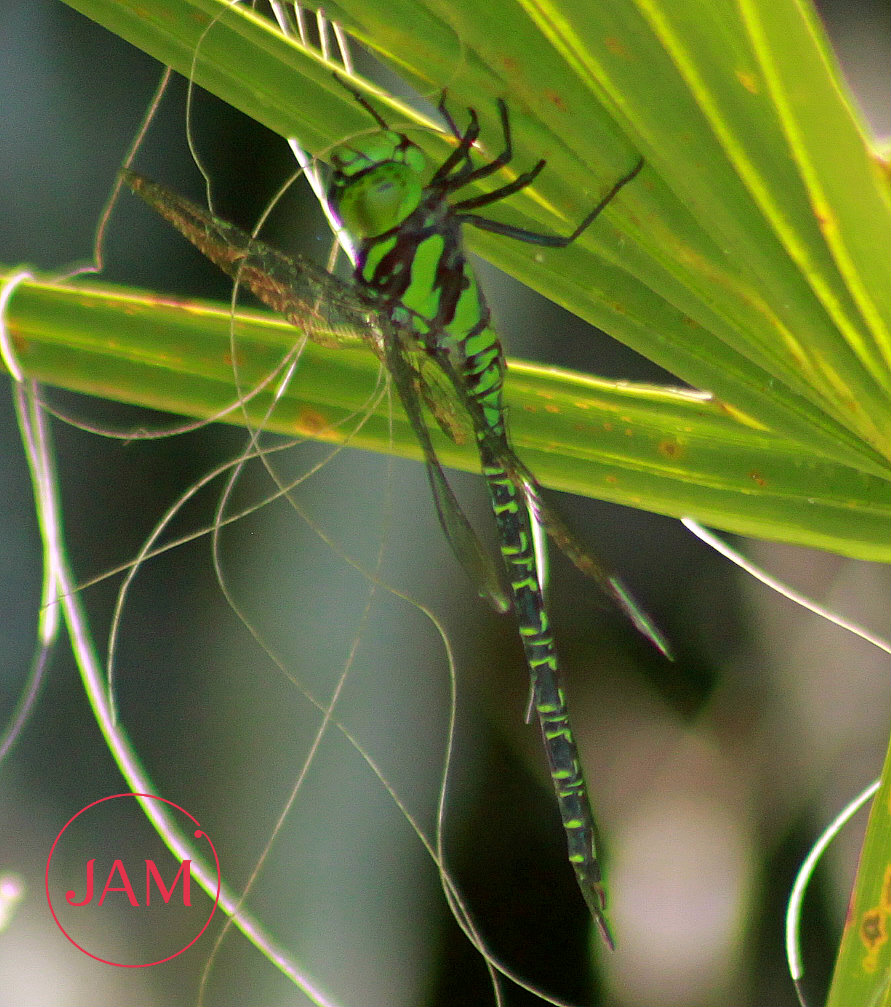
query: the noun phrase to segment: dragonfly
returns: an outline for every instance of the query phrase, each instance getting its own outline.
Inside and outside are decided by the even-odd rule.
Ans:
[[[331,210],[354,242],[356,259],[352,280],[343,281],[304,256],[284,254],[163,186],[125,168],[121,175],[128,186],[226,273],[320,344],[337,346],[358,337],[374,351],[386,369],[421,448],[439,522],[455,554],[481,595],[498,611],[514,610],[530,677],[530,701],[537,714],[572,866],[583,898],[607,945],[613,949],[594,816],[560,678],[560,669],[543,590],[533,522],[537,523],[580,570],[592,577],[649,640],[668,657],[668,647],[658,630],[616,576],[590,554],[552,507],[545,503],[540,485],[512,448],[503,398],[506,358],[488,306],[464,251],[463,229],[468,226],[534,245],[563,249],[577,239],[644,167],[642,157],[617,181],[568,236],[543,234],[490,219],[476,212],[527,188],[545,167],[544,159],[496,189],[468,195],[466,190],[508,166],[514,155],[507,103],[498,101],[504,150],[491,160],[478,164],[472,152],[481,131],[477,112],[470,108],[467,128],[460,130],[441,96],[438,109],[455,145],[444,161],[435,168],[407,135],[394,131],[365,96],[338,78],[380,130],[336,147],[328,156],[332,170],[327,195]],[[503,569],[502,577],[457,501],[434,451],[424,407],[449,438],[460,443],[473,436],[492,506]]]

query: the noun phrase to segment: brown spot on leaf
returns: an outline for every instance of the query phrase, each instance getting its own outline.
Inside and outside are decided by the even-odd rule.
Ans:
[[[605,40],[606,48],[614,55],[626,58],[630,55],[623,42],[614,36],[608,36]]]
[[[883,913],[877,909],[871,909],[863,914],[860,929],[861,939],[868,948],[873,948],[886,942],[888,937]]]
[[[327,429],[330,425],[327,416],[316,410],[308,407],[304,407],[299,410],[296,422],[297,432],[311,436],[318,433],[323,430]]]
[[[758,79],[751,71],[737,70],[736,77],[746,90],[753,94],[758,94],[760,89],[758,83]]]
[[[561,95],[556,91],[549,89],[544,92],[545,98],[555,106],[559,111],[564,112],[567,110],[566,105]]]
[[[682,457],[685,452],[683,446],[676,440],[672,438],[668,438],[661,441],[658,446],[659,453],[670,460],[676,460]]]

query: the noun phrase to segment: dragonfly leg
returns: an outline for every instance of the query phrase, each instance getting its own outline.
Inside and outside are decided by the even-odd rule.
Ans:
[[[459,213],[461,222],[489,232],[494,233],[527,243],[545,247],[564,248],[576,240],[594,221],[625,185],[634,179],[643,167],[644,159],[640,158],[632,169],[619,179],[573,231],[570,235],[564,236],[547,234],[516,227],[473,214]],[[467,205],[473,205],[473,200],[467,201]],[[477,207],[485,204],[476,202]]]
[[[471,123],[466,133],[462,135],[441,100],[440,111],[453,133],[461,141],[458,149],[465,148],[465,165],[463,169],[448,179],[448,185],[444,191],[454,191],[470,183],[479,181],[495,173],[511,161],[513,157],[513,151],[508,112],[505,102],[499,98],[498,103],[505,145],[501,153],[491,161],[476,168],[473,167],[469,154],[472,144],[477,138],[479,131],[477,116],[474,110],[470,108]],[[524,188],[544,165],[543,160],[533,171],[529,179],[517,188]],[[509,194],[504,186],[495,191],[500,199]],[[530,176],[529,171],[520,177]],[[472,139],[467,142],[468,134]],[[487,198],[487,202],[493,201]]]
[[[444,111],[444,99],[440,99],[440,110],[453,133],[460,142],[434,174],[429,184],[440,188],[445,192],[462,187],[473,174],[474,169],[470,157],[470,151],[480,132],[478,117],[474,109],[470,109],[470,122],[464,134],[460,133],[450,115]],[[453,174],[454,169],[463,161],[465,165]]]
[[[379,127],[388,132],[390,127],[384,118],[361,92],[345,80],[336,72],[331,72],[334,78],[356,101],[375,121]]]

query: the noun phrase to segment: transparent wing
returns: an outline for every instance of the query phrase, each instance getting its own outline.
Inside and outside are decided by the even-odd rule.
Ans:
[[[225,273],[240,282],[268,306],[307,333],[317,343],[339,347],[361,343],[370,346],[386,365],[423,453],[439,522],[454,552],[478,590],[497,611],[504,612],[509,607],[493,561],[478,538],[447,481],[434,450],[420,407],[420,393],[446,434],[459,442],[467,426],[466,418],[458,418],[454,399],[441,379],[438,366],[407,347],[397,327],[364,302],[353,285],[341,281],[304,256],[288,256],[258,240],[236,226],[218,218],[167,187],[126,169],[122,174],[123,181]]]
[[[446,478],[434,451],[415,389],[415,374],[403,351],[398,330],[393,328],[384,340],[387,367],[424,455],[427,472],[440,524],[455,554],[482,596],[499,612],[508,611],[509,603],[501,585],[493,560],[481,543],[460,506]]]
[[[363,303],[352,284],[345,283],[303,256],[288,256],[258,240],[236,226],[213,216],[201,207],[165,186],[125,169],[120,174],[125,183],[225,273],[246,287],[266,305],[303,330],[318,344],[337,347],[363,345],[371,346],[381,357],[381,338],[376,313]]]
[[[639,632],[645,637],[667,658],[673,659],[671,649],[666,639],[654,622],[620,579],[580,541],[553,507],[545,503],[541,486],[535,477],[513,451],[506,438],[491,432],[479,405],[466,391],[459,376],[445,356],[436,356],[437,363],[450,382],[458,398],[485,444],[523,495],[536,518],[555,544],[581,572],[595,581],[603,591],[627,617]]]
[[[667,659],[674,660],[667,640],[650,616],[636,600],[620,578],[609,570],[600,560],[596,560],[555,510],[544,502],[541,493],[541,486],[511,451],[501,453],[500,457],[505,468],[522,487],[524,495],[536,518],[552,540],[580,571],[595,580],[604,592],[613,600],[641,634],[646,637]]]
[[[427,354],[415,352],[405,355],[418,376],[416,381],[418,394],[430,411],[443,433],[456,443],[462,445],[474,440],[473,422],[461,402],[455,395],[451,382],[443,372],[438,362]]]

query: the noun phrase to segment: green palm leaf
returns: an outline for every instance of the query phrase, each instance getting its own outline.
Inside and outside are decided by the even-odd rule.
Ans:
[[[497,135],[495,98],[509,92],[519,160],[549,159],[533,193],[516,197],[511,223],[566,232],[641,149],[648,160],[640,179],[585,237],[567,250],[529,249],[484,233],[471,235],[477,251],[714,397],[709,404],[676,398],[670,418],[649,402],[650,434],[617,451],[608,417],[580,427],[566,410],[577,401],[590,421],[591,402],[579,401],[579,380],[546,376],[558,406],[545,414],[531,401],[514,410],[517,444],[546,484],[673,514],[687,514],[724,528],[831,548],[860,557],[887,559],[888,469],[888,297],[876,269],[891,213],[881,170],[824,60],[824,48],[806,15],[769,30],[782,33],[783,47],[770,49],[755,11],[740,15],[706,6],[675,26],[664,9],[620,3],[613,12],[501,5],[496,59],[490,14],[450,9],[443,19],[418,4],[395,11],[340,11],[345,23],[407,73],[430,95],[446,84],[455,106],[472,100],[484,119],[483,136]],[[242,8],[215,2],[133,4],[89,1],[73,4],[278,131],[298,138],[314,154],[368,123],[319,58],[280,36],[266,20]],[[790,105],[782,67],[804,65],[813,80]],[[833,129],[833,142],[820,145],[804,128],[818,106]],[[647,393],[614,387],[610,394],[640,414]],[[416,137],[441,159],[446,141],[420,131]],[[385,112],[396,123],[411,115],[393,101]],[[204,410],[181,399],[178,408],[201,415]],[[534,67],[521,57],[536,47]],[[164,400],[158,387],[143,398]],[[869,220],[869,241],[857,229]]]
[[[639,153],[647,160],[642,176],[577,244],[566,250],[530,249],[483,233],[470,236],[474,250],[713,397],[621,385],[528,365],[514,365],[508,390],[516,448],[544,483],[744,532],[889,561],[891,390],[891,201],[887,169],[848,99],[813,10],[797,0],[664,3],[648,0],[581,3],[422,4],[412,0],[369,4],[356,1],[325,9],[429,97],[447,87],[454,108],[473,104],[483,120],[483,137],[498,136],[496,98],[509,97],[519,163],[549,162],[533,190],[512,199],[505,218],[516,225],[567,233]],[[24,371],[55,384],[201,416],[214,415],[232,399],[228,308],[174,306],[140,292],[34,282],[16,292],[8,314]],[[261,16],[217,0],[70,0],[75,7],[316,155],[368,123],[320,58],[285,39]],[[364,402],[378,365],[367,351],[316,348],[273,416],[272,427],[337,437],[335,423]],[[875,1002],[889,968],[888,942],[879,942],[868,975],[857,947],[863,931],[855,921],[847,931],[831,1003]],[[237,318],[237,343],[244,351],[243,383],[266,375],[294,340],[292,329],[265,316]],[[407,423],[397,423],[393,437],[383,414],[365,425],[356,446],[419,455]],[[854,905],[875,908],[884,859],[865,858]],[[471,468],[473,455],[442,438],[435,444],[442,461]],[[441,159],[447,141],[419,130],[412,137]],[[394,124],[419,118],[393,99],[383,107]],[[867,848],[887,849],[872,825]],[[257,396],[255,418],[269,405]]]

